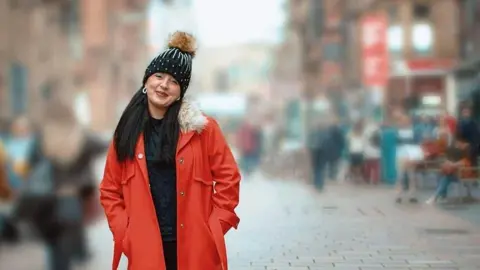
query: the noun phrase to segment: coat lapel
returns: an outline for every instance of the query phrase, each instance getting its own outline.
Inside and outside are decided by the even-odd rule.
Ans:
[[[183,132],[180,134],[178,142],[177,147],[176,153],[178,154],[188,143],[191,140],[195,133],[194,131],[188,131],[190,132],[183,133]]]
[[[135,159],[139,166],[142,175],[148,187],[149,183],[149,180],[147,168],[146,157],[144,139],[143,132],[137,142],[136,149],[136,155]]]

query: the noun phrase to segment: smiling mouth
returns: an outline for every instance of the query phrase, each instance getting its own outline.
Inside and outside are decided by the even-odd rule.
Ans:
[[[168,97],[168,95],[162,92],[155,92],[157,96],[164,98]]]

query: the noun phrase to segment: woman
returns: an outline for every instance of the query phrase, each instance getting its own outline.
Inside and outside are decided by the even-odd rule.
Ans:
[[[234,210],[238,204],[240,175],[237,165],[216,121],[208,117],[184,98],[190,82],[193,58],[195,54],[195,42],[191,35],[177,31],[171,38],[168,49],[152,60],[145,72],[142,89],[135,94],[123,113],[114,133],[114,138],[108,153],[103,180],[100,187],[101,199],[114,240],[114,255],[112,269],[117,269],[122,253],[126,255],[130,270],[202,270],[206,269],[213,270],[227,269],[227,260],[224,236],[232,227],[236,228],[240,221]]]
[[[401,203],[403,199],[408,199],[409,202],[414,203],[418,202],[416,195],[416,168],[420,162],[424,159],[424,153],[422,147],[415,142],[415,137],[410,117],[405,113],[400,113],[397,119],[398,123],[397,140],[397,161],[398,175],[401,177],[397,183],[398,192],[396,200],[397,203]]]

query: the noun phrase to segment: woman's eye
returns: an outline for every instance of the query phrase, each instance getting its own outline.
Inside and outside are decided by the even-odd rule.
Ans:
[[[159,74],[154,75],[158,78],[162,78],[162,76],[163,75]]]
[[[178,82],[176,80],[172,80],[172,84],[173,83],[176,85],[178,85]]]

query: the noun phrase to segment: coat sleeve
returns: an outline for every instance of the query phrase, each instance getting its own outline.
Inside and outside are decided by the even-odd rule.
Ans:
[[[215,182],[215,191],[213,197],[214,213],[219,219],[221,223],[223,232],[225,233],[232,227],[236,229],[240,220],[236,214],[235,209],[239,202],[239,194],[240,180],[241,178],[237,164],[231,151],[225,139],[217,122],[213,119],[209,117],[209,134],[208,143],[209,161],[213,178]]]
[[[121,164],[118,162],[115,149],[112,142],[109,148],[104,172],[104,176],[100,185],[100,201],[104,209],[107,220],[115,242],[121,242],[124,236],[128,221],[127,215],[125,209],[125,205],[121,187],[122,168]]]

